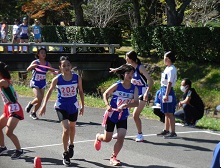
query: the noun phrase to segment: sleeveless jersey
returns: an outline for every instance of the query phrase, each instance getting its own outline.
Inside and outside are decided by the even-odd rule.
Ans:
[[[134,75],[131,81],[131,83],[133,83],[136,87],[137,85],[138,90],[138,94],[139,96],[143,94],[144,94],[144,93],[146,90],[147,85],[148,87],[147,82],[147,81],[145,77],[143,77],[145,76],[141,74],[139,70],[140,65],[139,64],[136,68],[135,73],[134,71]]]
[[[65,110],[67,113],[72,114],[76,112],[78,112],[79,105],[77,99],[78,78],[78,75],[74,73],[72,74],[72,79],[69,81],[65,81],[63,78],[62,74],[60,74],[57,76],[58,80],[56,87],[58,92],[57,97],[57,99],[55,105],[55,109]]]
[[[115,92],[113,94],[110,102],[110,106],[114,109],[116,109],[120,106],[125,103],[129,103],[134,97],[135,85],[131,84],[131,87],[129,89],[125,89],[122,84],[123,83],[117,83],[117,88]],[[124,108],[122,114],[119,118],[119,114],[120,112],[115,111],[109,112],[109,114],[108,116],[112,122],[117,123],[119,119],[120,120],[124,120],[127,119],[129,115],[129,111],[127,107],[125,110]]]
[[[37,82],[42,82],[46,83],[46,74],[48,70],[47,68],[39,67],[36,68],[38,69],[34,69],[32,72],[32,79],[30,80]],[[36,64],[40,65],[40,62],[38,58],[36,61]],[[46,66],[48,66],[48,62],[46,62]],[[36,70],[39,69],[41,71]]]
[[[20,35],[21,37],[26,36],[28,36],[28,25],[21,24],[20,27],[21,30]]]
[[[9,87],[5,88],[1,88],[0,93],[4,104],[11,103],[16,103],[17,101],[17,96],[15,91],[12,85],[10,83]]]

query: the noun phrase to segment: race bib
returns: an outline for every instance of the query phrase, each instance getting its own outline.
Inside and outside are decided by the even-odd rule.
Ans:
[[[34,29],[34,34],[39,34],[39,29]]]
[[[16,104],[10,104],[8,105],[8,109],[9,113],[12,113],[20,111],[20,107],[18,103],[14,103]]]
[[[77,90],[77,85],[61,85],[63,86],[59,86],[59,88],[61,92],[61,97],[71,97],[76,96],[77,93],[76,88]]]
[[[144,85],[141,80],[132,79],[131,82],[133,84],[137,86],[143,86]]]
[[[172,103],[174,101],[172,100],[173,98],[172,96],[168,96],[168,100],[165,103]],[[163,96],[163,99],[165,96]],[[163,103],[164,103],[164,102]]]
[[[132,100],[124,98],[120,97],[117,99],[117,107],[121,106],[123,104],[127,104]]]
[[[42,74],[36,74],[35,76],[35,80],[38,81],[46,79],[46,75]]]

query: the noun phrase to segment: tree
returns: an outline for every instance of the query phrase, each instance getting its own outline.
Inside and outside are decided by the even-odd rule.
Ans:
[[[188,10],[186,12],[184,22],[186,26],[200,26],[204,27],[214,21],[217,23],[219,23],[220,17],[220,1],[218,0],[194,0],[190,5]]]
[[[87,5],[88,0],[70,0],[71,5],[72,5],[75,12],[75,25],[78,26],[84,26],[84,18],[82,5],[84,4]]]
[[[22,11],[23,11],[31,18],[42,18],[43,24],[47,24],[46,23],[48,19],[50,23],[54,23],[55,19],[55,18],[59,18],[66,17],[64,14],[64,10],[68,8],[70,5],[70,3],[62,1],[63,0],[34,0],[30,1],[27,1],[22,7]],[[58,19],[57,21],[59,21]]]
[[[189,4],[190,4],[191,0],[165,0],[165,1],[167,5],[167,25],[170,26],[179,26],[181,25],[183,21],[184,15],[185,10]],[[178,6],[177,8],[177,3],[179,3]]]
[[[158,25],[162,24],[163,10],[163,5],[160,1],[156,0],[131,0],[129,7],[129,19],[131,23],[132,27],[143,26]]]
[[[88,19],[91,23],[91,25],[95,27],[104,28],[108,26],[111,26],[119,22],[124,15],[127,15],[127,12],[123,11],[125,10],[122,10],[126,2],[126,0],[95,0],[93,1],[89,1],[88,5],[86,9],[85,14]]]

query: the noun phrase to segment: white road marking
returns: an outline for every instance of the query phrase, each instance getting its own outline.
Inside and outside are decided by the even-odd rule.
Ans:
[[[182,134],[197,133],[206,133],[215,135],[220,136],[220,135],[221,134],[210,131],[207,131],[205,130],[203,131],[193,131],[179,132],[175,132],[178,134]],[[21,148],[24,149],[31,149],[40,148],[49,147],[62,145],[62,143],[58,144],[44,145],[39,146],[27,147]],[[75,144],[80,143],[92,142],[96,140],[94,139],[95,140],[90,140],[76,141],[74,142]],[[144,137],[156,136],[156,134],[144,134]],[[127,136],[124,138],[132,138],[137,136]]]

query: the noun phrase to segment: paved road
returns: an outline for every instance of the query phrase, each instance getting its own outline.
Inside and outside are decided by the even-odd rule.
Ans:
[[[178,135],[178,139],[165,139],[155,135],[163,129],[163,123],[155,120],[143,119],[143,129],[145,136],[145,141],[138,143],[134,141],[136,130],[132,117],[130,117],[128,121],[128,133],[122,149],[118,157],[123,163],[122,167],[131,168],[209,168],[212,158],[213,150],[215,146],[219,141],[220,137],[219,132],[213,132],[199,129],[176,126],[176,131]],[[34,159],[36,156],[40,156],[43,168],[56,168],[65,167],[62,163],[62,153],[63,151],[61,137],[62,129],[53,108],[54,102],[49,102],[46,115],[37,121],[30,119],[29,114],[25,113],[25,120],[20,122],[15,132],[18,136],[25,152],[24,156],[17,160],[11,160],[9,156],[12,152],[11,150],[6,154],[0,156],[0,168],[32,168]],[[101,127],[102,116],[104,111],[103,109],[91,108],[86,107],[84,116],[80,116],[77,123],[77,132],[75,140],[75,153],[70,167],[85,168],[110,167],[109,160],[115,140],[113,140],[109,143],[102,143],[102,149],[99,151],[95,151],[93,144],[96,132],[103,132],[103,127]],[[15,149],[12,143],[6,136],[5,138],[6,145],[10,149]],[[23,107],[25,107],[30,98],[24,98],[20,97],[20,102]],[[0,102],[0,107],[2,107],[2,102]]]

